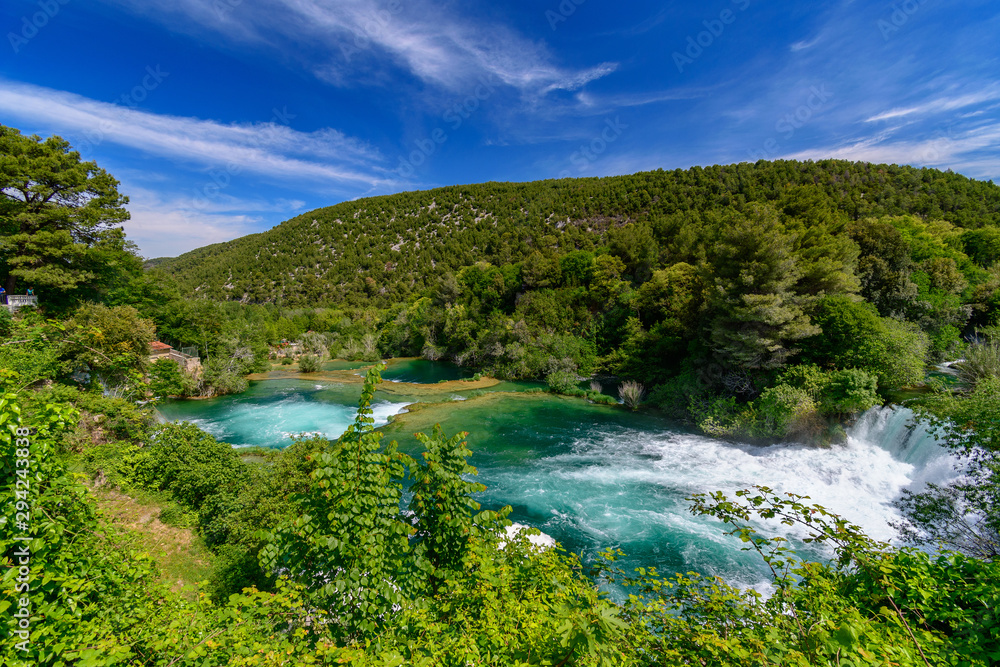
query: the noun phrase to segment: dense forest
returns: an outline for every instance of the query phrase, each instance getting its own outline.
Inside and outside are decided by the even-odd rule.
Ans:
[[[570,179],[519,184],[495,183],[451,187],[358,200],[302,214],[269,231],[192,251],[178,258],[153,260],[149,263],[175,275],[184,291],[212,298],[257,303],[275,303],[289,307],[395,305],[436,286],[440,277],[481,261],[500,266],[526,262],[536,251],[548,260],[575,250],[591,251],[610,245],[616,229],[634,229],[632,236],[647,246],[635,257],[627,255],[630,235],[618,233],[618,246],[631,278],[644,281],[648,271],[687,259],[693,249],[680,245],[679,230],[711,224],[714,218],[746,212],[759,203],[805,225],[822,220],[834,234],[845,221],[911,214],[927,221],[944,221],[959,229],[972,230],[1000,224],[1000,187],[937,170],[830,160],[819,162],[762,162],[595,179]],[[976,246],[981,251],[997,250],[987,242]]]
[[[0,276],[9,293],[33,289],[41,307],[0,312],[0,587],[0,662],[16,665],[680,665],[988,665],[1000,662],[1000,512],[999,188],[938,171],[844,163],[775,163],[517,186],[486,185],[366,200],[306,215],[268,232],[144,267],[121,227],[128,215],[116,180],[57,137],[42,140],[0,125]],[[924,381],[927,363],[962,353],[962,386],[926,385],[916,418],[935,427],[965,473],[956,483],[903,497],[902,548],[875,541],[850,522],[801,497],[761,488],[690,497],[691,512],[714,517],[770,569],[773,594],[766,596],[693,573],[622,572],[611,551],[593,568],[559,548],[540,550],[510,528],[509,509],[483,511],[463,434],[422,434],[420,456],[406,456],[375,429],[372,411],[381,365],[367,373],[354,425],[339,439],[301,438],[283,451],[236,450],[190,424],[162,423],[153,408],[159,397],[240,392],[249,373],[268,369],[283,341],[297,341],[307,358],[412,355],[453,359],[505,378],[546,377],[552,390],[596,400],[579,382],[598,373],[634,381],[633,409],[662,409],[718,437],[769,440],[824,434],[903,387]],[[204,567],[172,561],[113,509],[150,502],[163,526],[193,538],[206,550]],[[205,368],[196,378],[148,358],[153,338],[199,349]],[[828,559],[801,558],[788,541],[758,532],[764,518],[794,526]],[[596,583],[611,582],[634,594],[615,602]]]
[[[830,161],[815,163],[773,162],[608,178],[455,187],[351,202],[301,215],[267,232],[153,263],[175,279],[182,296],[237,305],[272,322],[269,336],[294,338],[310,330],[328,337],[332,356],[377,358],[404,355],[446,358],[505,379],[544,378],[557,390],[575,393],[579,379],[602,373],[641,382],[653,403],[715,435],[742,437],[830,437],[823,424],[865,410],[898,389],[923,382],[927,362],[958,358],[968,338],[1000,324],[1000,274],[993,263],[1000,250],[1000,187],[949,173],[908,167]],[[152,316],[169,336],[173,330],[164,317]],[[278,311],[297,313],[294,327]],[[186,344],[198,344],[195,337],[176,334]]]

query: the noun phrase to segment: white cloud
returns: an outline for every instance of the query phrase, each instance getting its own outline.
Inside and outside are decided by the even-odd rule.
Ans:
[[[390,183],[383,176],[385,171],[369,165],[381,161],[379,154],[365,143],[330,128],[312,132],[299,132],[274,120],[264,123],[225,123],[188,117],[162,115],[95,100],[69,93],[0,79],[0,113],[61,133],[78,135],[82,140],[73,143],[82,151],[104,142],[130,147],[153,155],[181,160],[234,173],[247,171],[268,176],[311,180],[332,190],[349,188],[355,191],[360,183],[373,188]]]
[[[901,118],[911,116],[947,112],[989,102],[1000,98],[1000,88],[991,85],[987,90],[963,95],[939,98],[923,104],[907,107],[893,109],[867,118],[865,122],[876,122]]]
[[[785,155],[785,159],[804,160],[811,159],[815,160],[828,158],[863,161],[878,163],[891,163],[952,169],[971,176],[983,178],[996,178],[1000,173],[1000,156],[996,155],[995,148],[1000,142],[1000,122],[993,125],[958,131],[945,132],[920,139],[894,138],[891,133],[883,133],[841,145],[813,148]]]
[[[148,258],[178,255],[197,248],[261,231],[266,224],[261,213],[276,213],[291,214],[302,209],[306,205],[303,201],[280,199],[274,201],[260,200],[242,200],[232,196],[221,194],[210,199],[198,200],[164,197],[153,191],[129,185],[128,189],[130,200],[128,208],[133,217],[124,226],[127,236],[139,246],[142,255]]]
[[[445,6],[425,0],[280,0],[268,3],[251,0],[178,0],[167,7],[144,0],[104,0],[187,32],[217,32],[235,40],[269,44],[302,57],[319,77],[336,84],[355,84],[369,79],[370,61],[375,56],[386,56],[424,82],[458,93],[483,76],[491,77],[530,96],[542,95],[555,90],[574,90],[615,70],[615,64],[605,63],[591,68],[570,69],[557,66],[544,45],[527,39],[503,24],[476,22],[459,13],[456,4]]]
[[[817,37],[811,40],[803,40],[795,42],[789,46],[791,52],[797,52],[807,50],[813,47],[821,41],[821,37]]]

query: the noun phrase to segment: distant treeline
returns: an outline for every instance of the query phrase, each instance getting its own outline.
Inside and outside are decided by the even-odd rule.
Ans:
[[[961,354],[968,337],[1000,324],[1000,227],[1000,187],[935,170],[830,161],[760,163],[610,178],[454,187],[351,202],[303,215],[267,232],[157,262],[157,270],[175,278],[181,293],[261,315],[272,338],[301,336],[304,328],[328,335],[331,355],[362,357],[413,355],[452,360],[506,378],[546,378],[554,389],[573,392],[578,379],[600,372],[637,380],[652,388],[652,402],[714,434],[765,438],[823,432],[823,420],[861,412],[892,391],[924,381],[926,363]],[[277,312],[300,308],[293,323]]]

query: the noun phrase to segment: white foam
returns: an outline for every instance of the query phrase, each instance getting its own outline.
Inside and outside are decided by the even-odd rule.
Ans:
[[[411,403],[391,403],[386,401],[375,404],[372,407],[373,415],[376,425],[380,426],[388,423],[391,417],[403,413]]]
[[[555,539],[541,531],[539,535],[529,534],[525,536],[530,543],[540,550],[549,549],[555,547],[556,543]],[[516,539],[521,532],[532,528],[521,523],[512,523],[513,524],[505,528],[507,540]]]
[[[939,483],[955,477],[954,461],[923,426],[913,426],[912,412],[903,408],[870,410],[849,432],[848,442],[827,448],[799,445],[778,445],[767,447],[734,444],[697,435],[670,433],[655,435],[639,432],[592,434],[576,442],[572,452],[548,459],[550,474],[570,482],[605,488],[602,496],[629,494],[631,486],[655,486],[663,488],[665,496],[681,497],[720,490],[729,494],[752,485],[765,485],[780,493],[790,492],[805,496],[861,526],[875,539],[890,540],[896,533],[889,523],[900,518],[892,503],[906,490],[920,490],[929,482]],[[661,520],[688,533],[700,522],[691,520],[683,509],[669,503],[651,514],[661,514]],[[622,519],[621,507],[610,514]]]

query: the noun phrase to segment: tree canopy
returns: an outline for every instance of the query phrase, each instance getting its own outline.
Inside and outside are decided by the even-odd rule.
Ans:
[[[138,271],[140,263],[133,251],[135,246],[126,239],[121,225],[129,219],[128,198],[118,192],[118,181],[91,161],[82,161],[79,153],[72,150],[68,142],[56,135],[43,140],[37,136],[24,136],[16,129],[0,125],[0,279],[9,293],[29,287],[51,303],[64,303],[89,291],[104,290]]]

